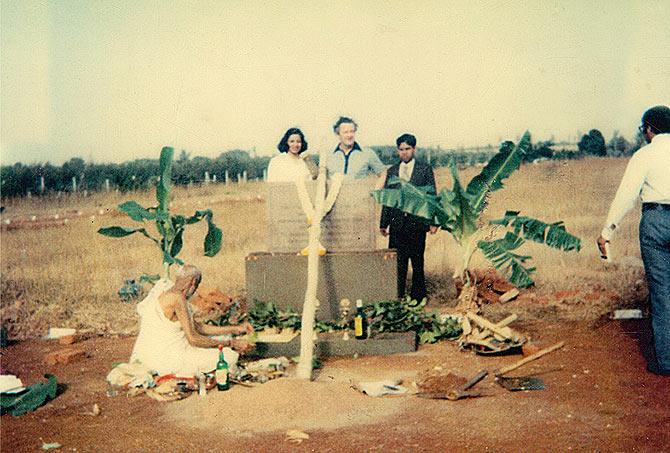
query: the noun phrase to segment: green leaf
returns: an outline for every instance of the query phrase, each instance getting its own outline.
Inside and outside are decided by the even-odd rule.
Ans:
[[[204,255],[208,257],[213,257],[219,252],[222,246],[222,241],[223,235],[222,230],[213,223],[213,215],[210,209],[203,211],[197,211],[194,217],[197,216],[206,217],[208,225],[208,230],[204,242]]]
[[[487,259],[513,284],[521,288],[531,286],[534,282],[530,275],[535,271],[535,267],[527,268],[523,264],[532,257],[518,254],[511,252],[519,247],[525,242],[523,238],[515,235],[514,233],[507,232],[504,238],[491,241],[478,241],[477,245]]]
[[[120,211],[126,213],[131,219],[136,221],[153,220],[156,218],[156,214],[146,209],[136,202],[134,201],[128,201],[121,204],[118,207]]]
[[[98,229],[98,233],[106,236],[118,238],[128,236],[141,231],[145,228],[136,228],[117,226],[112,226],[110,227],[103,227]]]
[[[140,285],[148,282],[153,283],[157,281],[161,278],[159,274],[144,274],[140,276],[139,281]]]
[[[581,240],[577,237],[567,232],[564,225],[561,221],[549,224],[539,220],[525,216],[519,216],[519,211],[507,211],[503,218],[493,220],[489,223],[496,225],[511,226],[514,230],[515,234],[529,240],[554,248],[565,251],[575,250],[579,251],[581,247]]]
[[[373,190],[372,194],[373,198],[379,203],[385,206],[398,209],[423,219],[428,223],[435,217],[435,211],[440,206],[437,198],[431,186],[419,187],[395,177],[389,178],[389,185],[400,185],[397,187]]]
[[[169,265],[177,264],[179,265],[183,265],[184,263],[183,261],[177,258],[172,256],[168,253],[167,252],[163,252],[163,262],[168,264]]]
[[[159,163],[159,177],[156,188],[156,195],[158,203],[158,210],[166,213],[169,209],[169,199],[171,188],[171,184],[172,166],[174,151],[172,147],[162,147]]]
[[[27,387],[25,392],[18,394],[2,394],[0,397],[0,408],[2,413],[8,412],[13,416],[19,416],[33,411],[41,406],[51,399],[55,398],[57,390],[57,381],[55,376],[50,374],[45,374],[45,378],[49,381],[45,383],[38,383]]]
[[[489,161],[480,174],[472,179],[468,185],[466,190],[472,200],[472,208],[478,215],[486,205],[486,200],[489,193],[497,190],[503,187],[503,180],[509,177],[513,172],[519,168],[523,157],[531,148],[530,132],[526,131],[519,142],[516,146],[511,142],[506,142],[502,144],[498,153]]]
[[[170,253],[171,257],[175,257],[178,255],[182,248],[183,244],[183,238],[182,238],[184,230],[183,228],[180,228],[177,232],[171,246]]]
[[[471,236],[477,229],[478,213],[472,208],[469,196],[462,188],[456,167],[452,160],[450,167],[454,183],[452,192],[453,196],[449,203],[454,209],[454,223],[452,233],[460,245]]]

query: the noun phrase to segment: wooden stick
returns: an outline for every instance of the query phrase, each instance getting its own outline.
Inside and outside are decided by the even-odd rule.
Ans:
[[[475,322],[481,326],[489,330],[502,336],[507,339],[515,339],[515,340],[519,338],[519,334],[508,327],[500,327],[482,317],[475,314],[471,312],[467,312],[466,315],[469,319]]]
[[[533,361],[539,358],[564,346],[565,342],[562,341],[551,346],[541,350],[525,358],[524,358],[513,364],[494,371],[494,375],[497,377],[501,376],[524,365],[529,362]]]
[[[507,326],[518,318],[517,314],[512,314],[494,325],[502,328]],[[491,331],[487,329],[484,330],[473,336],[478,339],[483,339],[490,335],[491,335]],[[500,342],[503,339],[497,338]]]

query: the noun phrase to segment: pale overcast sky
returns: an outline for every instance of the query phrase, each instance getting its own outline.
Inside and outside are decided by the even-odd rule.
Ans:
[[[286,127],[301,126],[314,150],[333,147],[336,142],[330,127],[339,114],[351,116],[359,122],[358,140],[363,144],[391,144],[400,133],[415,132],[421,146],[453,147],[491,143],[518,136],[528,128],[536,139],[574,139],[577,132],[598,127],[608,139],[615,129],[631,138],[645,108],[670,102],[670,4],[667,0],[621,1],[397,1],[146,1],[2,0],[0,4],[1,164],[44,162],[59,163],[76,156],[97,162],[117,162],[137,158],[155,158],[164,144],[210,158],[232,148],[255,149],[260,154],[272,154]]]

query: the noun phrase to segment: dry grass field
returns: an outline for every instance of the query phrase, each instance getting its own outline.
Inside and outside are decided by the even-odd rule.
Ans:
[[[126,194],[111,193],[82,196],[2,200],[4,207],[1,241],[1,288],[2,322],[14,339],[42,336],[49,327],[71,327],[103,333],[133,333],[137,329],[134,305],[120,302],[116,293],[125,278],[135,278],[144,273],[160,273],[160,257],[154,245],[142,236],[114,240],[95,233],[99,227],[132,222],[115,212],[115,206],[131,198],[147,206],[153,204],[153,191]],[[492,219],[510,208],[549,221],[563,220],[569,230],[584,240],[581,253],[563,253],[530,244],[523,246],[537,267],[536,286],[523,294],[520,300],[507,305],[534,317],[548,313],[560,317],[599,317],[616,306],[632,306],[644,299],[637,235],[638,212],[628,214],[611,247],[620,264],[604,266],[596,254],[595,240],[626,164],[624,159],[590,158],[577,161],[551,161],[524,166],[507,181],[507,188],[495,193],[485,216]],[[202,257],[202,241],[206,226],[201,223],[186,231],[182,258],[201,267],[204,272],[204,285],[217,287],[231,295],[245,295],[244,258],[248,253],[265,249],[265,188],[263,182],[251,182],[245,185],[195,187],[190,189],[178,188],[174,191],[173,213],[192,214],[195,209],[212,208],[215,221],[224,230],[224,245],[220,254],[213,258]],[[448,234],[441,232],[429,238],[426,252],[427,272],[434,306],[448,306],[455,292],[448,278],[453,268],[456,245]],[[437,169],[437,187],[452,186],[447,169]],[[463,170],[462,180],[466,182],[477,173],[477,169]],[[474,261],[477,267],[485,266],[484,261]]]

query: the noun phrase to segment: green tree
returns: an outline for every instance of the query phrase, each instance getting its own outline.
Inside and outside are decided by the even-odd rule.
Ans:
[[[605,156],[607,153],[604,137],[600,131],[596,129],[591,129],[588,134],[583,135],[578,143],[578,147],[579,151],[585,154],[600,156]]]
[[[626,139],[626,138],[620,135],[618,131],[614,131],[613,135],[608,143],[607,147],[607,151],[608,155],[613,156],[623,156],[627,155],[631,147],[630,143]]]

